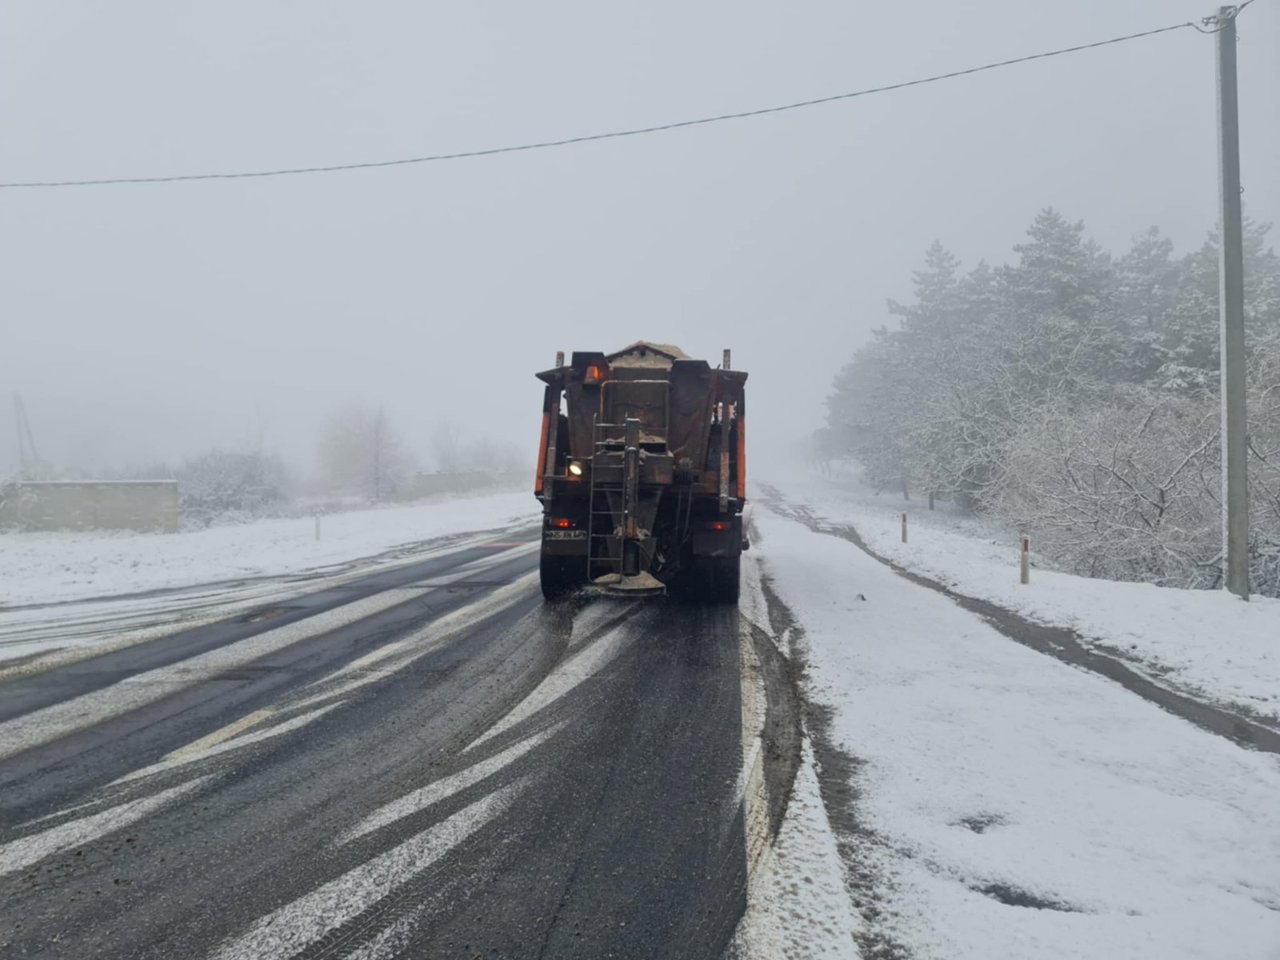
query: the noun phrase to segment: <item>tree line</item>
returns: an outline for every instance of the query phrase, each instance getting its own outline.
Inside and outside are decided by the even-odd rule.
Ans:
[[[460,493],[498,483],[526,466],[527,460],[516,447],[485,436],[468,436],[450,421],[437,422],[428,436],[411,445],[384,409],[351,404],[333,411],[322,425],[316,441],[314,467],[289,466],[279,455],[260,446],[237,449],[214,448],[186,459],[178,465],[160,464],[95,472],[91,478],[123,480],[175,479],[178,483],[180,516],[184,525],[198,527],[260,518],[351,507],[360,503],[407,502],[443,493]],[[91,479],[89,474],[74,469],[59,472],[54,478]],[[427,466],[415,450],[426,453]]]
[[[1038,550],[1067,570],[1090,576],[1197,587],[1220,586],[1220,521],[1218,235],[1181,257],[1155,227],[1136,238],[1126,252],[1114,256],[1085,235],[1084,225],[1047,208],[1036,217],[1008,265],[979,264],[967,272],[939,242],[931,246],[914,278],[914,301],[888,304],[896,324],[878,330],[836,377],[818,444],[824,458],[852,456],[877,486],[949,498],[1034,536]],[[1245,301],[1248,371],[1251,577],[1255,591],[1280,597],[1280,259],[1267,243],[1268,225],[1245,223]]]

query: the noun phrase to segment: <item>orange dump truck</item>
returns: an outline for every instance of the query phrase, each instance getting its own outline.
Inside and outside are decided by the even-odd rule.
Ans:
[[[544,596],[554,600],[590,583],[611,593],[637,595],[673,592],[714,602],[736,602],[739,592],[740,557],[747,545],[742,522],[746,476],[744,372],[731,370],[728,349],[719,368],[688,357],[676,347],[639,341],[613,354],[587,351],[574,352],[567,366],[559,353],[555,367],[536,374],[547,386],[534,492],[543,505],[541,580]]]

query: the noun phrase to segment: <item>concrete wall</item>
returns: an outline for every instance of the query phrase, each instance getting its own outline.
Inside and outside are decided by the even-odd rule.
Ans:
[[[178,528],[178,494],[177,481],[89,482],[34,481],[13,483],[0,489],[0,526],[13,526],[26,530],[130,530],[144,532],[175,532]]]

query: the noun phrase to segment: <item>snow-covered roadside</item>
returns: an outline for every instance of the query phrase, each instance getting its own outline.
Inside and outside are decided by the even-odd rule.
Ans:
[[[855,954],[855,934],[860,925],[846,891],[837,842],[822,801],[811,744],[806,735],[797,772],[778,833],[749,877],[747,907],[735,938],[732,956],[737,960],[843,960]],[[784,655],[791,656],[785,640],[772,634],[767,598],[763,590],[760,554],[754,551],[744,555],[741,615],[771,638]]]
[[[65,601],[195,585],[247,577],[285,575],[345,563],[419,541],[471,531],[495,528],[537,517],[537,503],[528,492],[506,493],[467,498],[443,499],[405,506],[334,513],[321,517],[318,541],[313,518],[273,519],[173,534],[41,533],[0,534],[0,607]]]
[[[811,748],[807,742],[783,824],[749,887],[747,909],[735,939],[735,956],[743,960],[844,960],[855,955],[854,932],[859,926],[846,891],[837,846],[820,795]]]
[[[933,513],[921,499],[907,502],[886,492],[878,496],[853,477],[833,480],[794,477],[779,485],[788,502],[807,507],[816,519],[853,526],[870,548],[907,568],[943,582],[960,593],[987,600],[1035,620],[1069,627],[1100,649],[1119,653],[1161,684],[1249,711],[1255,715],[1280,719],[1280,600],[1256,597],[1246,604],[1224,591],[1189,590],[1085,578],[1035,567],[1029,586],[1018,581],[1018,540],[1016,531],[999,531],[977,518],[965,517],[941,504]],[[900,514],[905,510],[909,517],[909,543],[900,542]]]
[[[805,630],[811,697],[834,708],[831,735],[840,749],[859,758],[857,817],[868,833],[860,838],[885,880],[878,898],[884,913],[867,921],[872,935],[905,945],[914,958],[1270,958],[1280,955],[1280,765],[1275,756],[1245,750],[1173,717],[1113,684],[1017,645],[944,597],[905,581],[852,545],[759,508],[755,520],[768,575]]]

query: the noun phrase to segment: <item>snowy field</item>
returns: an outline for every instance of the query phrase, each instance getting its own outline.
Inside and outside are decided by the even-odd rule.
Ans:
[[[28,533],[0,534],[0,607],[69,601],[265,576],[285,575],[339,565],[428,539],[505,526],[520,520],[533,522],[539,507],[528,490],[470,498],[444,499],[408,505],[322,515],[318,540],[313,517],[273,519],[171,534],[91,533]]]
[[[1257,597],[1246,603],[1223,591],[1191,590],[1091,579],[1035,567],[1029,585],[1019,584],[1017,531],[1000,531],[978,518],[966,517],[943,503],[932,514],[920,498],[907,502],[887,491],[878,496],[853,478],[831,480],[805,476],[777,484],[789,504],[806,505],[818,519],[853,526],[871,548],[910,569],[940,581],[966,595],[988,600],[1041,622],[1068,626],[1100,649],[1119,653],[1158,683],[1271,718],[1280,718],[1280,600]],[[908,544],[900,542],[900,514],[905,510],[909,516]]]
[[[37,671],[289,600],[301,589],[317,589],[360,574],[372,565],[402,562],[397,556],[402,550],[416,560],[462,547],[481,532],[537,521],[537,503],[529,493],[506,493],[469,498],[444,499],[403,506],[322,515],[320,540],[316,540],[314,518],[264,520],[171,535],[45,533],[0,535],[0,676]],[[308,578],[303,588],[296,581],[299,576]]]
[[[908,583],[852,545],[758,507],[754,513],[763,570],[799,622],[809,666],[809,697],[834,709],[830,738],[855,760],[852,842],[867,859],[844,867],[851,894],[866,906],[855,923],[829,898],[832,843],[822,840],[828,819],[805,801],[789,814],[771,870],[760,885],[773,902],[754,905],[755,940],[775,940],[773,955],[834,955],[853,935],[887,957],[898,944],[916,959],[1189,958],[1272,960],[1280,953],[1280,760],[1206,733],[1107,681],[1022,647],[934,591]],[[819,936],[811,954],[785,942],[789,924]],[[813,798],[801,777],[799,799]]]

